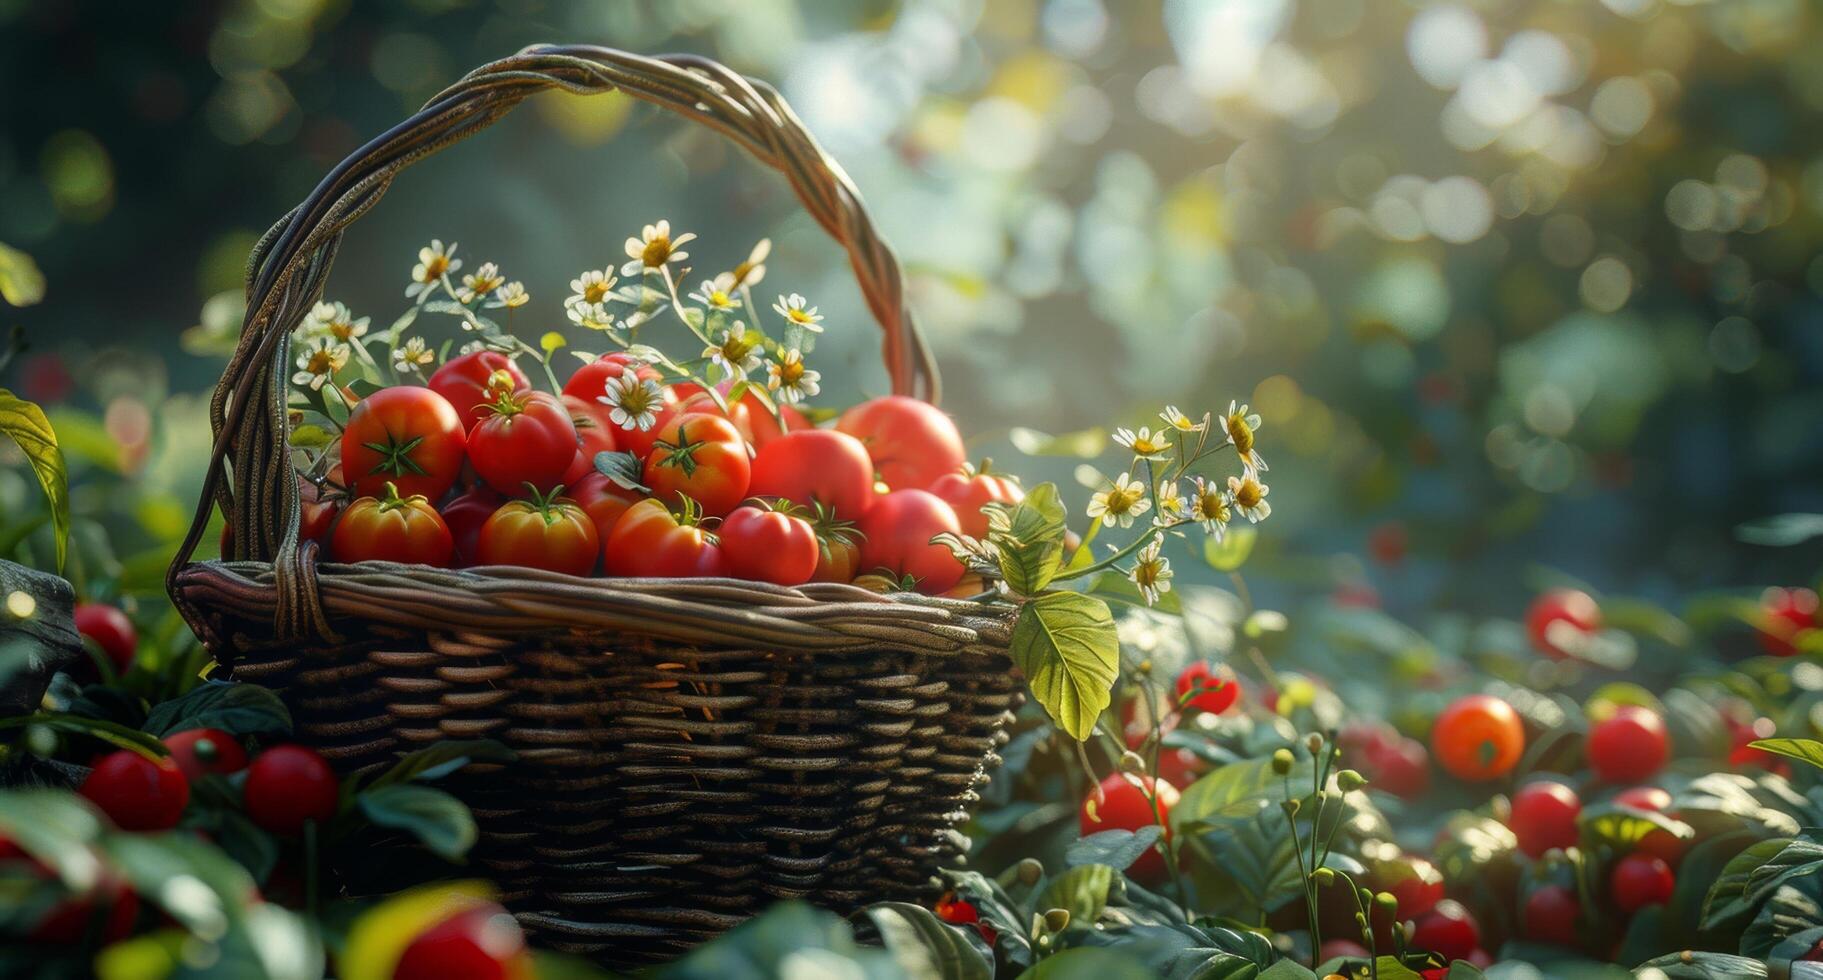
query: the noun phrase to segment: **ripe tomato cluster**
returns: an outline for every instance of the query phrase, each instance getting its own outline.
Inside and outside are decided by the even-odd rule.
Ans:
[[[121,830],[147,832],[176,828],[191,799],[193,783],[209,773],[238,781],[246,814],[257,826],[280,836],[297,837],[308,822],[325,823],[336,815],[341,804],[341,782],[325,760],[312,749],[290,744],[275,745],[251,757],[236,736],[216,728],[198,728],[172,734],[163,740],[170,754],[157,759],[129,750],[114,751],[98,759],[79,790]]]
[[[856,405],[822,428],[789,404],[774,408],[749,390],[708,392],[692,381],[662,384],[654,367],[627,354],[608,354],[583,365],[556,393],[537,391],[509,356],[483,349],[449,360],[421,386],[399,385],[376,390],[354,404],[341,437],[339,461],[322,482],[347,494],[322,493],[308,480],[301,536],[322,542],[336,562],[391,561],[447,567],[514,565],[568,574],[632,577],[734,577],[783,585],[849,581],[869,573],[931,595],[977,590],[950,548],[931,539],[940,534],[986,536],[985,505],[1022,499],[1017,481],[966,466],[962,438],[949,416],[917,399],[888,395]],[[603,395],[612,384],[649,393],[650,404],[632,406]]]

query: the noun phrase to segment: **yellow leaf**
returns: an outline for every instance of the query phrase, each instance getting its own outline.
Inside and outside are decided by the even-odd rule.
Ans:
[[[58,445],[57,436],[43,412],[36,404],[18,398],[9,391],[0,388],[0,429],[19,446],[26,456],[48,500],[55,535],[57,568],[62,571],[66,555],[70,524],[70,514],[65,463]]]
[[[12,305],[20,307],[31,306],[42,300],[45,290],[45,281],[39,268],[28,254],[0,242],[0,297]]]

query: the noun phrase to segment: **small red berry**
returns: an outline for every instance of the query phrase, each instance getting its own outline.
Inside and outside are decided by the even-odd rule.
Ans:
[[[117,607],[100,603],[81,603],[74,608],[74,620],[77,631],[98,646],[107,656],[118,672],[123,673],[129,669],[134,659],[138,644],[137,632],[131,620]]]
[[[1671,898],[1675,885],[1675,876],[1668,864],[1660,858],[1652,855],[1636,853],[1623,858],[1615,867],[1610,878],[1611,892],[1616,905],[1624,912],[1630,914],[1645,906],[1665,903]]]
[[[1425,794],[1430,786],[1429,754],[1424,745],[1417,740],[1395,735],[1391,741],[1369,757],[1367,765],[1372,786],[1404,799],[1414,799]]]
[[[1114,829],[1136,831],[1169,819],[1169,810],[1178,802],[1179,792],[1171,783],[1162,780],[1116,772],[1099,783],[1099,792],[1091,791],[1080,807],[1079,828],[1083,836]],[[1137,880],[1157,879],[1165,873],[1164,855],[1154,845],[1131,866],[1128,873]],[[1158,812],[1154,813],[1154,801]]]
[[[1186,666],[1176,679],[1175,686],[1179,703],[1184,706],[1213,714],[1220,714],[1235,704],[1240,692],[1238,681],[1224,670],[1219,670],[1208,662],[1198,660]]]
[[[248,766],[243,792],[246,809],[250,818],[259,826],[275,833],[294,835],[300,833],[307,821],[326,822],[336,814],[339,803],[339,785],[337,777],[326,761],[314,751],[299,745],[280,745],[263,752]]]
[[[135,831],[165,830],[176,826],[189,800],[190,792],[188,781],[176,763],[168,757],[154,761],[136,752],[119,750],[102,757],[82,785],[79,792],[92,801],[122,830]]]
[[[248,754],[232,734],[219,729],[203,728],[183,731],[166,737],[163,741],[170,750],[172,758],[188,779],[193,781],[208,773],[227,775],[237,772],[246,767]]]
[[[1478,924],[1466,908],[1452,900],[1443,900],[1430,912],[1416,921],[1411,941],[1414,947],[1436,953],[1448,961],[1465,959],[1479,946],[1480,936]]]
[[[1431,862],[1419,856],[1409,855],[1391,863],[1396,880],[1386,885],[1384,890],[1393,895],[1397,902],[1397,915],[1400,920],[1416,919],[1434,910],[1443,899],[1445,892],[1445,883],[1442,875]]]
[[[1526,899],[1522,913],[1522,927],[1525,937],[1533,941],[1573,947],[1577,942],[1577,923],[1581,914],[1581,907],[1576,893],[1570,888],[1559,885],[1548,885],[1534,890]]]
[[[1758,635],[1762,647],[1771,655],[1784,657],[1791,656],[1799,652],[1793,641],[1801,631],[1815,628],[1819,602],[1818,594],[1807,588],[1769,588],[1762,594],[1761,605],[1764,627]]]
[[[1533,858],[1542,857],[1548,850],[1569,848],[1577,843],[1581,801],[1572,788],[1553,780],[1541,780],[1525,784],[1514,793],[1508,823],[1516,836],[1521,850]]]
[[[1553,589],[1538,596],[1529,607],[1526,618],[1527,633],[1533,645],[1539,652],[1552,659],[1562,659],[1572,656],[1584,638],[1601,628],[1602,620],[1600,609],[1594,599],[1584,592],[1568,589]]]
[[[1624,705],[1617,708],[1611,716],[1595,725],[1587,736],[1586,751],[1590,764],[1600,778],[1607,782],[1636,782],[1649,778],[1664,765],[1670,753],[1669,734],[1658,713],[1637,705]]]

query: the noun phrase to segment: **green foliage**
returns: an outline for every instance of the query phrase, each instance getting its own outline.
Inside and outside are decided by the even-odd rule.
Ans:
[[[0,430],[17,445],[24,454],[48,502],[55,539],[56,565],[61,572],[65,561],[71,522],[66,466],[58,444],[58,436],[43,412],[37,405],[19,398],[9,391],[0,388]]]
[[[291,717],[284,703],[270,691],[258,685],[214,682],[201,685],[183,696],[155,705],[147,716],[144,726],[146,732],[160,738],[183,731],[201,728],[217,728],[241,736],[288,736],[292,729]]]
[[[998,550],[1000,570],[1008,586],[1015,594],[1030,596],[1042,592],[1056,575],[1061,565],[1065,534],[1065,510],[1055,484],[1045,483],[1032,488],[1016,505],[991,507],[987,512],[989,524],[988,539]]]
[[[1013,663],[1022,671],[1035,698],[1060,728],[1078,740],[1088,739],[1097,719],[1110,703],[1110,691],[1119,673],[1118,633],[1105,602],[1078,593],[1056,592],[1038,596],[1022,604],[1013,628],[1010,652]]]

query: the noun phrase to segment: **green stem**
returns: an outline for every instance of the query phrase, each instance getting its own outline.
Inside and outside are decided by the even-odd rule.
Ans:
[[[1154,536],[1161,536],[1163,532],[1180,525],[1181,521],[1169,525],[1153,527],[1138,538],[1106,559],[1078,569],[1062,571],[1054,578],[1053,582],[1071,580],[1096,573],[1112,567],[1141,550]]]

